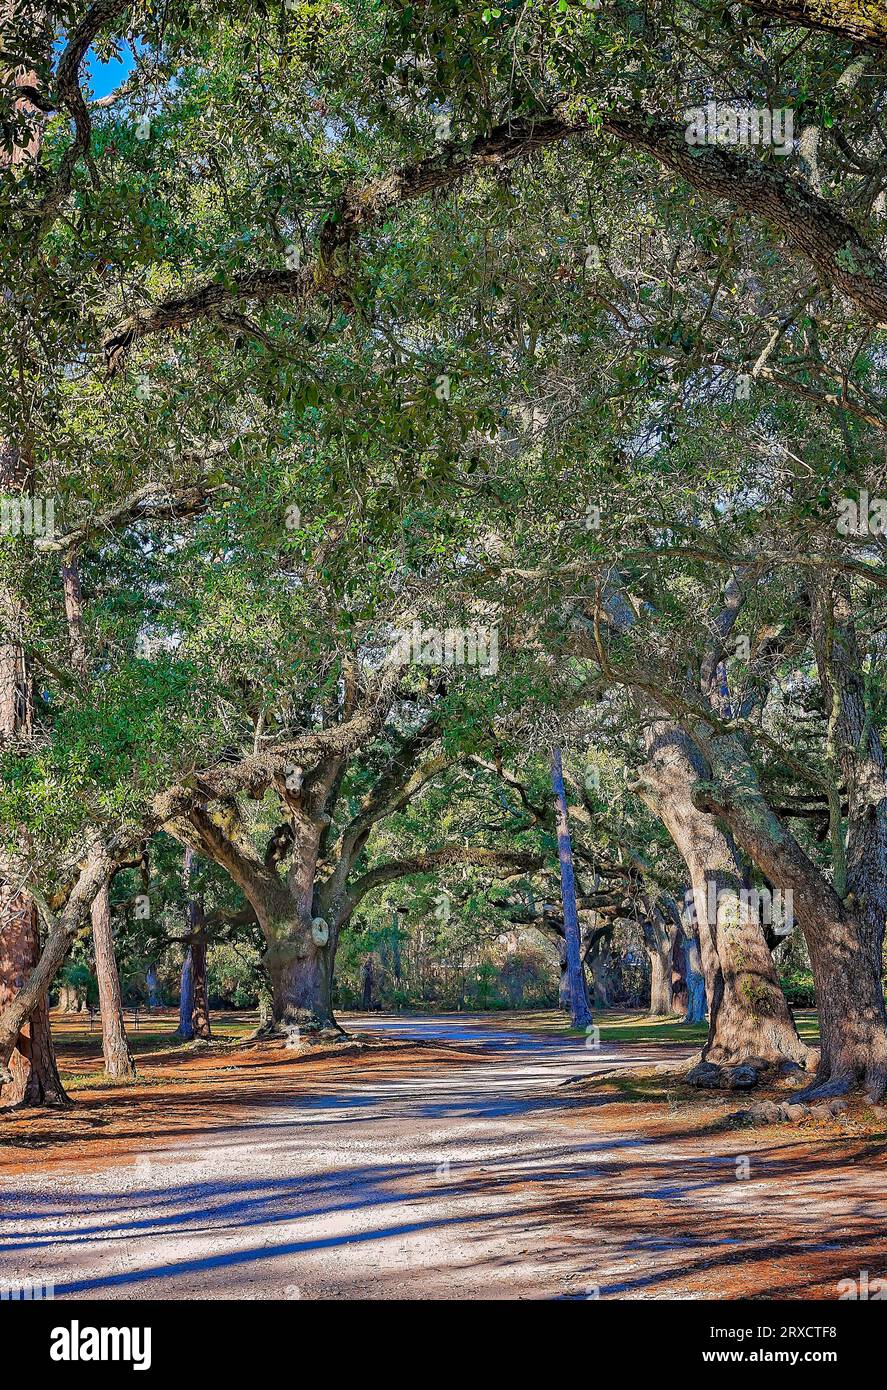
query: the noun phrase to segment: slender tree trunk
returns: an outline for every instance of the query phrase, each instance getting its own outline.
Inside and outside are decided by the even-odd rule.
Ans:
[[[83,601],[78,560],[75,553],[71,552],[66,556],[61,568],[63,593],[71,666],[81,678],[86,679],[89,673],[89,655],[86,643],[83,613]]]
[[[364,959],[362,966],[362,1009],[366,1012],[371,1011],[373,1006],[373,993],[374,977],[372,956],[368,955]]]
[[[705,979],[702,973],[698,934],[698,927],[694,929],[686,920],[686,913],[682,925],[682,936],[678,948],[681,958],[687,996],[683,1023],[688,1024],[697,1024],[703,1022],[707,1016]]]
[[[611,958],[611,948],[608,940],[600,939],[590,955],[590,962],[594,992],[594,1006],[598,1009],[606,1009],[611,1005],[609,974]]]
[[[194,987],[193,948],[190,940],[193,936],[193,901],[191,897],[191,878],[193,869],[194,853],[190,847],[185,847],[183,858],[182,879],[187,899],[186,908],[186,920],[189,930],[189,943],[185,951],[180,979],[180,1015],[177,1035],[183,1041],[191,1041],[194,1036],[193,1016],[194,1012]]]
[[[204,906],[201,897],[192,895],[191,884],[195,856],[190,848],[186,848],[183,861],[183,881],[188,897],[186,911],[189,947],[183,966],[179,1034],[188,1041],[195,1037],[205,1040],[211,1039],[207,973],[207,939]],[[190,1011],[186,1020],[184,1011],[187,1005]]]
[[[183,1041],[191,1041],[194,1036],[193,1021],[194,1001],[192,949],[189,945],[185,950],[180,980],[180,1015],[177,1033],[179,1038]]]
[[[645,947],[650,961],[651,974],[650,1016],[670,1016],[673,1011],[672,982],[672,955],[673,941],[664,923],[649,920],[643,923],[643,931]]]
[[[799,1039],[793,1017],[783,994],[757,913],[746,892],[746,879],[733,840],[714,816],[703,811],[694,803],[694,788],[711,775],[704,759],[687,734],[677,726],[661,723],[651,731],[650,761],[644,771],[644,798],[663,822],[688,867],[709,1004],[709,1034],[699,1064],[690,1071],[691,1079],[702,1085],[754,1084],[755,1075],[765,1068],[792,1062],[803,1066],[810,1060],[808,1048]]]
[[[192,1029],[195,1037],[206,1040],[211,1039],[207,966],[207,940],[203,904],[195,901],[194,905],[191,951],[193,994]]]
[[[394,980],[399,983],[401,979],[401,943],[400,920],[399,912],[395,911],[392,917],[392,964]]]
[[[102,1027],[103,1054],[106,1075],[116,1078],[134,1078],[136,1070],[128,1044],[124,1023],[122,995],[111,924],[109,885],[105,883],[96,896],[91,907],[92,932]]]
[[[557,941],[560,974],[559,979],[559,1007],[566,1013],[571,1013],[572,997],[571,993],[568,960],[567,944],[564,937],[558,936]]]
[[[573,1029],[584,1029],[592,1023],[592,1016],[588,1001],[582,962],[581,944],[577,910],[573,861],[566,794],[564,784],[560,748],[554,748],[552,756],[552,784],[555,796],[558,844],[561,878],[561,890],[567,958],[567,970],[570,990],[571,1022]]]

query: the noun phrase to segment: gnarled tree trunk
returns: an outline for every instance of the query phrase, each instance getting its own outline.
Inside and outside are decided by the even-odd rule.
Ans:
[[[334,951],[330,942],[321,947],[311,940],[299,940],[294,934],[266,953],[265,962],[271,981],[275,1031],[285,1031],[294,1026],[309,1032],[324,1031],[337,1028],[332,1009],[332,986]]]
[[[709,1004],[709,1034],[698,1065],[689,1074],[700,1085],[752,1085],[762,1068],[791,1062],[806,1065],[810,1052],[799,1038],[789,1006],[783,994],[755,907],[748,899],[745,875],[733,840],[725,826],[694,803],[694,788],[708,778],[710,772],[698,748],[680,727],[663,722],[652,728],[649,744],[650,761],[644,771],[644,798],[663,822],[688,867]]]
[[[831,884],[813,864],[769,806],[759,788],[755,772],[738,740],[730,735],[709,740],[715,783],[698,793],[698,799],[727,819],[743,848],[772,883],[793,894],[794,908],[807,944],[814,980],[819,1016],[821,1047],[815,1081],[804,1095],[811,1099],[841,1094],[859,1083],[877,1100],[887,1088],[887,1022],[881,977],[881,934],[838,897]]]
[[[0,1085],[0,1105],[61,1106],[70,1103],[59,1077],[51,1036],[47,1001],[45,993],[26,1022],[22,1025],[8,1065],[13,1080]],[[20,894],[11,899],[6,895],[0,903],[0,1011],[18,995],[30,976],[39,958],[39,937],[36,908],[30,898]]]

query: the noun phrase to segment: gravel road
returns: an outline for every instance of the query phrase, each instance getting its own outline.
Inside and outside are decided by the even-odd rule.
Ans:
[[[641,1138],[631,1130],[624,1105],[615,1127],[600,1097],[567,1082],[605,1067],[635,1066],[646,1057],[643,1047],[586,1049],[584,1040],[515,1031],[481,1018],[372,1017],[346,1026],[477,1049],[456,1065],[380,1079],[362,1076],[359,1059],[347,1081],[313,1083],[300,1098],[260,1108],[201,1143],[192,1137],[76,1175],[39,1172],[0,1183],[0,1277],[52,1280],[57,1298],[473,1298],[716,1297],[728,1263],[748,1261],[761,1238],[760,1258],[771,1258],[758,1225],[763,1202],[771,1223],[777,1207],[813,1250],[822,1249],[828,1210],[842,1198],[826,1172],[819,1193],[807,1190],[816,1174],[798,1174],[796,1191],[769,1163],[737,1182],[736,1144],[752,1145],[727,1134],[701,1141],[662,1126]],[[883,1197],[879,1212],[865,1212],[867,1229],[884,1230]],[[858,1259],[836,1255],[838,1269]],[[771,1294],[803,1291],[781,1284]]]

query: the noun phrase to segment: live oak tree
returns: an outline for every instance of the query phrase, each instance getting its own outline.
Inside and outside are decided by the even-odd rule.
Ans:
[[[574,670],[574,688],[625,724],[626,757],[679,841],[696,882],[742,885],[751,861],[774,884],[803,886],[825,1027],[821,1085],[881,1084],[882,776],[876,605],[879,559],[871,536],[835,540],[834,502],[876,482],[886,414],[878,373],[885,313],[883,137],[870,112],[882,105],[882,32],[865,5],[552,6],[459,13],[451,6],[347,5],[147,11],[106,0],[61,12],[55,36],[32,6],[4,7],[4,140],[17,174],[2,180],[2,421],[9,485],[58,502],[59,535],[16,546],[4,583],[6,885],[33,884],[48,946],[36,971],[37,915],[12,914],[3,933],[10,960],[0,1054],[10,1056],[90,908],[132,847],[171,822],[238,881],[263,922],[278,981],[278,1018],[301,1012],[299,975],[310,979],[308,1017],[325,979],[321,945],[295,957],[316,904],[335,918],[363,873],[333,819],[337,776],[381,734],[395,699],[365,704],[378,672],[345,677],[342,653],[359,654],[369,620],[408,612],[428,575],[475,617],[487,601],[511,628],[510,648]],[[707,663],[724,586],[757,556],[802,572],[810,620],[785,611],[786,667],[755,674],[755,730],[724,728],[722,660]],[[720,1064],[748,1058],[764,989],[773,1056],[800,1055],[756,923],[738,924],[757,987],[745,1004],[719,923],[699,937],[715,1014],[709,1052]],[[686,144],[684,109],[733,97],[747,106],[797,106],[799,158]],[[766,725],[794,659],[822,702],[812,801],[801,804],[806,730],[785,718],[783,764]],[[126,90],[93,103],[84,60],[124,42],[137,45]],[[272,870],[239,803],[261,797],[281,810],[270,829],[294,844]],[[762,814],[785,797],[817,818],[794,818],[801,844]],[[780,528],[735,500],[763,486]],[[307,672],[327,715],[298,705]],[[304,804],[286,786],[288,765],[308,775]],[[632,627],[606,620],[616,602],[635,606]],[[731,458],[711,417],[720,408],[730,421]],[[767,662],[781,655],[780,639],[761,635]],[[826,842],[804,840],[825,814]],[[49,1063],[36,1095],[56,1089]]]

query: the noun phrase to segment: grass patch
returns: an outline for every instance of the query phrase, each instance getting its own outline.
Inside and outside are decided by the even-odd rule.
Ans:
[[[602,1043],[637,1043],[691,1045],[703,1046],[708,1034],[708,1024],[686,1025],[676,1017],[651,1017],[639,1012],[622,1012],[603,1010],[595,1012],[594,1021],[600,1032],[600,1038]],[[814,1045],[819,1036],[817,1015],[813,1009],[795,1013],[795,1021],[801,1040]],[[582,1031],[573,1029],[553,1015],[551,1028],[545,1030],[576,1037],[583,1036]]]
[[[681,1077],[670,1073],[620,1070],[614,1073],[588,1077],[581,1083],[583,1091],[588,1090],[598,1094],[609,1094],[620,1101],[650,1104],[667,1105],[672,1108],[680,1104],[699,1103],[700,1091],[683,1084]]]

